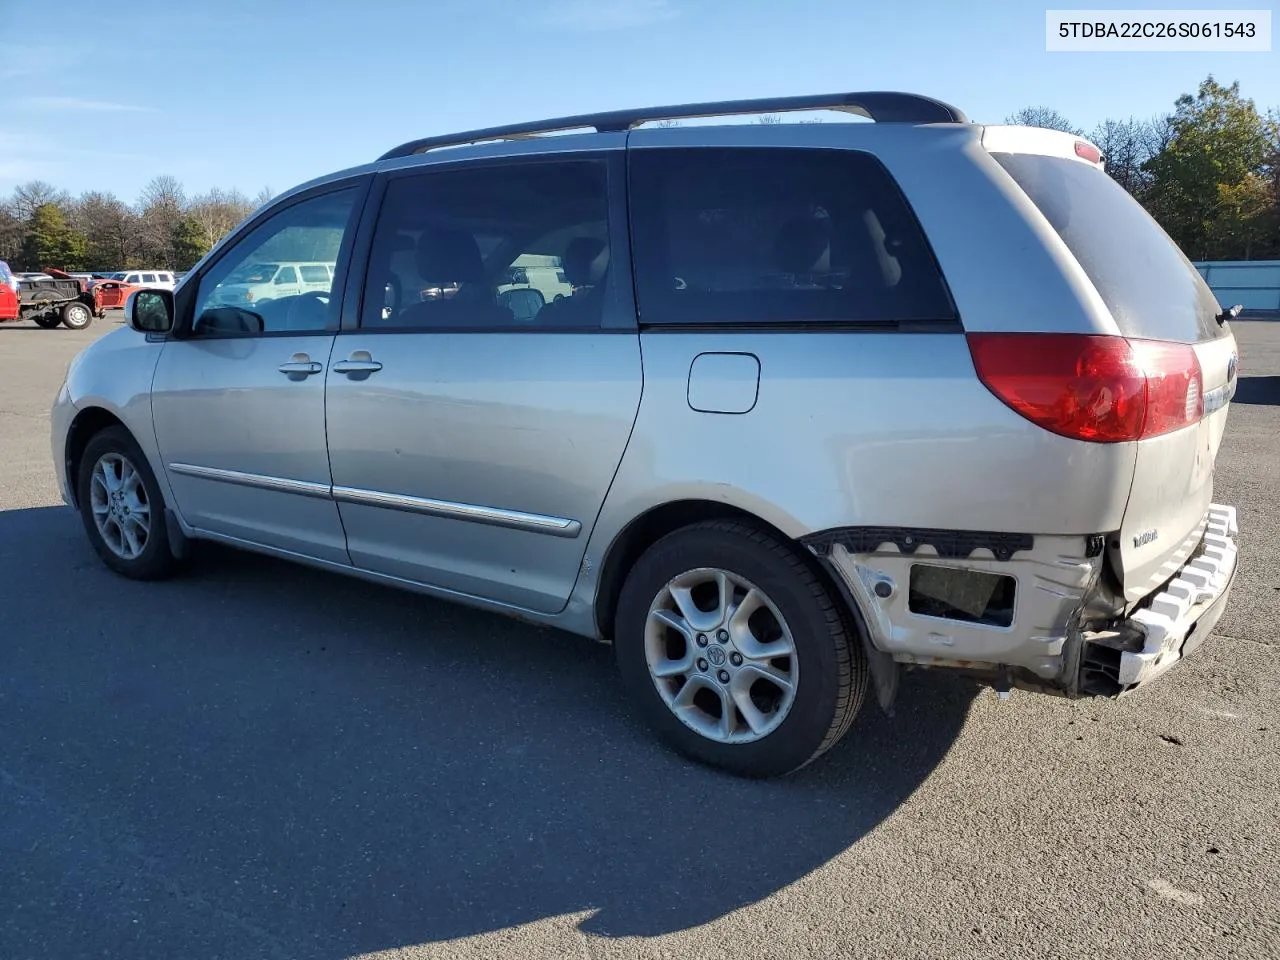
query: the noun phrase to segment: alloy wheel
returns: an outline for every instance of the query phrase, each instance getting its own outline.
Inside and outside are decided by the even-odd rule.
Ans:
[[[95,463],[91,478],[90,493],[93,518],[99,535],[111,552],[122,559],[132,561],[141,557],[149,542],[152,519],[149,500],[140,473],[125,456],[115,452],[103,454]]]
[[[649,609],[645,630],[645,653],[651,679],[668,708],[689,728],[709,739],[725,743],[748,743],[767,737],[783,723],[795,700],[799,668],[794,638],[779,610],[761,589],[737,574],[718,568],[694,568],[670,580],[656,596]]]

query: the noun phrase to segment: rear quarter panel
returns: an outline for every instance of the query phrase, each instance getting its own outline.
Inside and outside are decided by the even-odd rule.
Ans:
[[[1133,469],[1133,445],[1085,444],[1056,436],[1021,419],[978,382],[963,335],[837,332],[767,333],[647,331],[641,338],[646,383],[637,423],[593,537],[592,553],[637,515],[661,503],[687,498],[727,503],[754,513],[792,537],[846,525],[885,525],[1083,535],[1115,528],[1120,522]],[[761,361],[760,385],[756,405],[745,414],[701,413],[688,403],[689,372],[694,357],[712,351],[751,353]]]

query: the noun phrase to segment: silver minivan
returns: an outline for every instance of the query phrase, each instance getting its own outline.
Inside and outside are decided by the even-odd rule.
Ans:
[[[1237,566],[1235,511],[1212,500],[1214,467],[1237,377],[1231,321],[1174,242],[1108,174],[1094,144],[1054,130],[972,124],[958,108],[915,94],[862,93],[628,110],[423,139],[279,196],[219,243],[172,291],[137,291],[127,305],[128,326],[104,336],[74,360],[52,410],[52,451],[65,500],[80,511],[90,543],[110,568],[140,580],[171,575],[197,539],[221,542],[571,630],[614,645],[623,682],[642,717],[688,756],[749,776],[792,772],[835,745],[870,693],[887,709],[903,668],[958,670],[992,685],[1074,697],[1123,695],[1147,685],[1201,642],[1220,616]],[[223,302],[219,286],[256,263],[334,263],[332,284],[266,302]],[[874,122],[651,126],[658,119],[833,109]],[[570,295],[548,299],[510,281],[514,264],[532,259],[564,272]]]

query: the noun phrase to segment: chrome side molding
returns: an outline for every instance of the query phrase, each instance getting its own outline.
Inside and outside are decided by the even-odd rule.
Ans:
[[[504,527],[565,538],[576,538],[581,532],[581,523],[576,520],[473,504],[417,497],[352,487],[339,486],[182,463],[170,463],[167,468],[176,474],[279,492],[368,506]]]

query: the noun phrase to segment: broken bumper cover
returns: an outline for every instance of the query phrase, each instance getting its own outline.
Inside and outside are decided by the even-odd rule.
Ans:
[[[1238,556],[1236,511],[1234,507],[1212,504],[1208,512],[1208,520],[1201,551],[1180,570],[1176,576],[1129,618],[1128,625],[1136,628],[1141,648],[1121,651],[1115,679],[1124,693],[1159,676],[1198,647],[1217,624],[1227,603],[1236,572]]]

